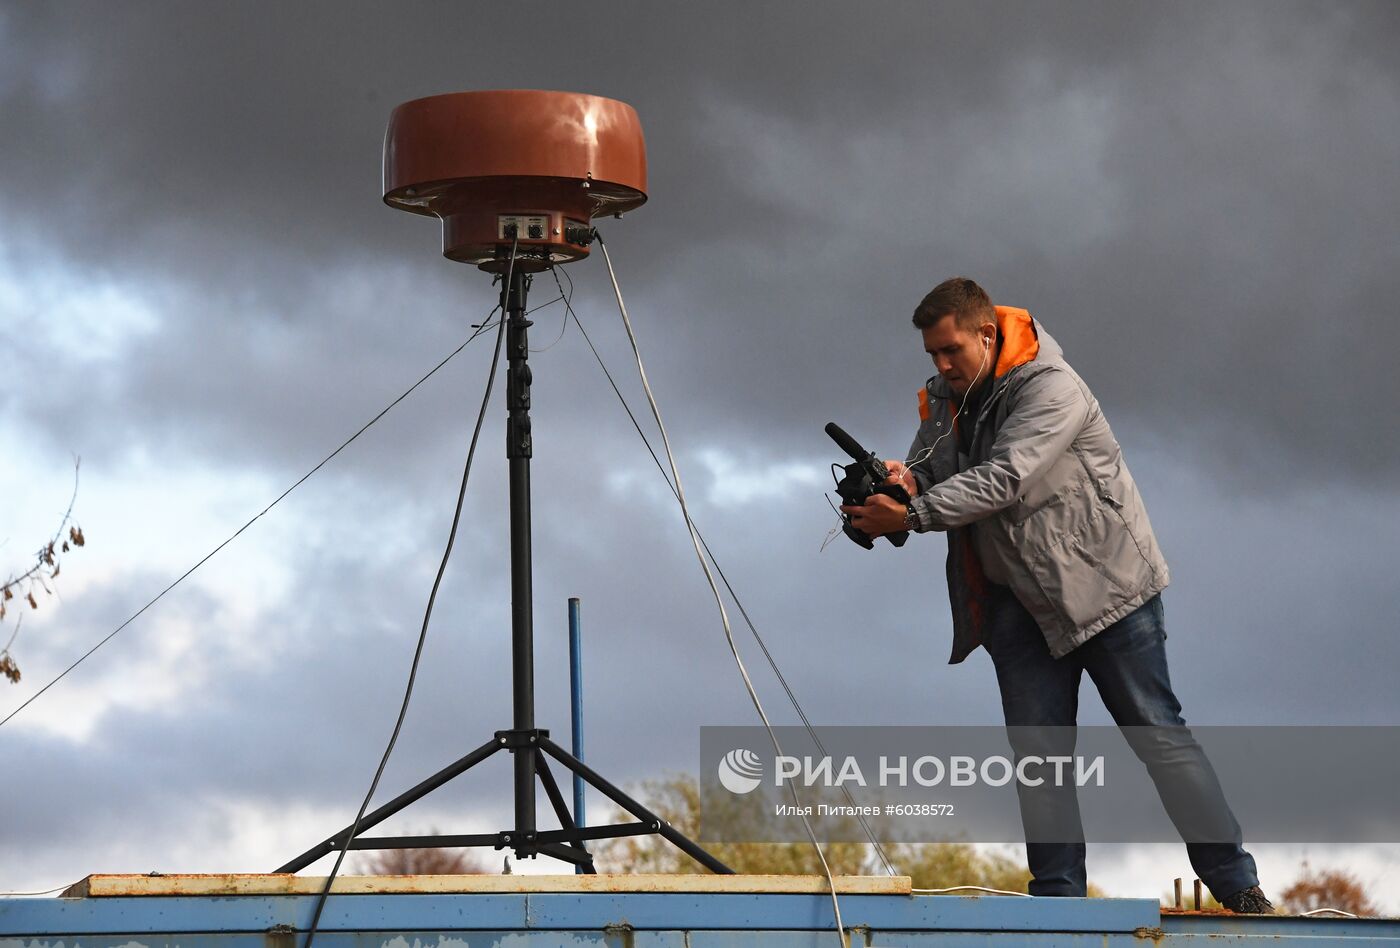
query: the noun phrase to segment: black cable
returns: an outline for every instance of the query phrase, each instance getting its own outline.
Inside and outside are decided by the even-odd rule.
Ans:
[[[458,354],[490,325],[491,316],[497,311],[495,307],[481,324],[476,326],[472,335],[332,452],[284,491],[266,507],[244,524],[122,623],[0,721],[1,727],[17,715],[124,629],[225,547],[347,447]]]
[[[526,311],[525,315],[528,316],[563,300],[563,296],[560,296],[533,307]]]
[[[502,316],[498,323],[498,334],[485,390],[468,451],[447,543],[430,593],[397,720],[369,789],[345,838],[316,903],[303,948],[311,948],[323,909],[334,881],[381,779],[401,731],[410,702],[435,600],[450,557],[459,525],[472,463],[494,384],[508,317],[504,305],[508,298],[517,248],[514,240],[502,293]]]
[[[814,728],[753,622],[699,529],[695,527],[696,536],[719,577],[736,606],[769,665],[820,752],[827,754]],[[573,282],[565,270],[565,278],[569,280],[570,290],[565,299],[566,311],[582,335],[670,490],[676,497],[676,489],[631,408],[571,306]],[[862,816],[858,815],[857,819],[871,840],[889,875],[897,875],[887,855]],[[551,266],[551,271],[558,285],[558,269]],[[854,806],[848,790],[843,787],[847,799]]]
[[[548,344],[540,348],[530,348],[530,353],[535,354],[542,353],[554,347],[564,336],[569,320],[569,315],[566,307],[559,334]],[[565,300],[561,290],[561,295],[527,311],[527,316],[554,304]],[[572,283],[570,292],[572,295]]]

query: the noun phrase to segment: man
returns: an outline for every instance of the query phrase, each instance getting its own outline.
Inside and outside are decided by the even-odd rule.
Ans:
[[[1086,671],[1138,756],[1146,763],[1170,816],[1185,838],[1193,868],[1225,908],[1244,913],[1272,913],[1214,772],[1183,720],[1167,672],[1161,593],[1169,576],[1137,489],[1096,400],[1047,333],[1026,310],[994,306],[985,291],[969,278],[953,278],[932,289],[912,317],[938,372],[920,393],[921,424],[906,462],[887,460],[892,482],[902,483],[912,499],[908,506],[879,494],[860,507],[842,507],[857,528],[872,536],[904,530],[948,533],[947,576],[954,623],[951,663],[959,663],[981,644],[993,660],[1013,748],[1018,757],[1072,748],[1079,682]],[[1082,826],[1073,786],[1033,789],[1018,783],[1033,895],[1085,896],[1086,888]]]

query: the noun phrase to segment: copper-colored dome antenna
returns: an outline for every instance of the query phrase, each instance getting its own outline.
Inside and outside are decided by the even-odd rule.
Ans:
[[[646,202],[646,155],[637,113],[623,102],[592,95],[549,91],[511,90],[444,94],[405,102],[392,112],[384,144],[384,201],[390,206],[443,220],[443,253],[447,258],[503,273],[511,242],[518,242],[516,269],[530,273],[587,256],[592,217],[629,211]]]

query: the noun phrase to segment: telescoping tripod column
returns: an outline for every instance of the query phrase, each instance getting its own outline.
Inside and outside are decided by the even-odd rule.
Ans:
[[[512,650],[513,728],[496,732],[491,740],[364,817],[355,833],[366,831],[502,749],[514,756],[514,828],[491,834],[349,838],[353,827],[347,827],[274,871],[281,873],[295,872],[340,849],[365,850],[449,847],[487,847],[512,850],[520,859],[542,854],[582,867],[585,872],[594,872],[593,858],[584,845],[589,840],[654,834],[662,836],[712,871],[723,874],[733,871],[550,739],[548,731],[535,726],[534,704],[530,462],[532,455],[528,329],[526,302],[531,276],[512,268],[509,280],[502,283],[501,302],[506,325],[508,418],[507,431],[512,589]],[[583,779],[640,822],[590,827],[578,827],[548,765],[549,756]],[[537,777],[561,826],[560,830],[537,831],[535,784]]]
[[[534,717],[531,506],[530,462],[532,457],[531,421],[529,412],[532,375],[528,363],[528,329],[531,323],[526,317],[525,302],[531,278],[527,273],[511,272],[508,286],[503,279],[501,306],[506,325],[508,416],[506,430],[506,451],[509,468],[509,520],[511,559],[513,721],[514,735],[524,736],[532,745],[538,741]],[[521,748],[514,752],[515,825],[519,840],[532,841],[535,836],[535,791],[536,755]],[[541,769],[542,779],[550,779],[547,769]]]

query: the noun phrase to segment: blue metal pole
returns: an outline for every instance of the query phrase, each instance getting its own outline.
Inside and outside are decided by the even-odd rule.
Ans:
[[[581,623],[580,598],[571,597],[568,601],[571,707],[571,721],[572,755],[580,761],[584,760],[582,710]],[[584,801],[584,781],[578,773],[573,773],[573,812],[575,824],[581,827],[586,824]],[[583,872],[582,866],[575,865],[576,875]]]

